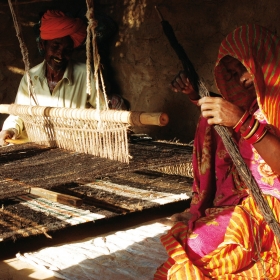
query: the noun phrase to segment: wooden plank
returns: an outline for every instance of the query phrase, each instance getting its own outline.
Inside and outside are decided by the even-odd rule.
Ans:
[[[60,192],[67,193],[70,195],[72,195],[72,194],[78,197],[82,197],[84,204],[91,205],[92,205],[99,208],[114,212],[114,213],[123,214],[131,212],[131,208],[123,207],[120,206],[115,203],[111,203],[107,201],[102,200],[92,196],[88,196],[87,193],[83,192],[82,193],[71,189],[67,189],[66,187],[60,187],[55,187],[56,190]]]
[[[27,143],[29,140],[26,138],[21,138],[17,139],[5,139],[6,142],[10,144],[20,144]]]
[[[30,190],[30,193],[37,196],[42,197],[55,202],[59,202],[59,203],[68,205],[73,206],[81,206],[83,202],[84,201],[80,198],[73,196],[65,194],[63,194],[48,190],[36,187],[32,187]]]

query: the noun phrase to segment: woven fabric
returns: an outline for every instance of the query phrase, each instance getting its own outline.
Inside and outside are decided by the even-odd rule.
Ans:
[[[169,259],[158,269],[154,279],[160,280],[167,279],[194,279],[198,280],[215,279],[231,280],[236,279],[279,279],[280,275],[279,254],[279,245],[275,238],[273,233],[267,225],[257,209],[255,202],[249,197],[243,201],[241,205],[234,207],[232,217],[226,231],[224,240],[217,249],[200,259],[193,262],[185,252],[185,246],[191,236],[186,225],[182,223],[178,223],[165,235],[161,239],[169,255]],[[280,202],[275,197],[267,196],[267,200],[279,222]]]

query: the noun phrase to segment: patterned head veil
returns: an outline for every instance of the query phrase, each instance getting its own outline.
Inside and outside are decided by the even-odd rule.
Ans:
[[[280,45],[279,38],[265,28],[253,24],[242,26],[236,29],[224,39],[220,47],[218,57],[215,68],[215,73],[216,83],[219,90],[223,97],[239,106],[243,105],[249,97],[247,92],[238,84],[232,79],[228,79],[226,70],[221,62],[222,58],[228,55],[237,59],[245,66],[247,70],[253,77],[253,79],[259,106],[265,115],[269,123],[280,129],[280,70],[279,64],[280,60]]]

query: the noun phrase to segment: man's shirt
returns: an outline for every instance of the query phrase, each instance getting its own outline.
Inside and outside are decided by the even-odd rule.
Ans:
[[[35,93],[35,98],[39,106],[41,106],[75,108],[86,108],[88,103],[94,108],[96,108],[96,92],[95,83],[91,77],[91,95],[87,94],[87,73],[85,64],[73,61],[70,60],[62,78],[55,87],[52,94],[49,89],[47,79],[45,74],[46,70],[46,62],[44,61],[31,69],[29,71],[30,76],[32,81],[32,85]],[[20,83],[15,101],[15,104],[26,105],[36,105],[33,99],[29,95],[27,75],[25,73]],[[19,136],[22,132],[24,128],[23,120],[17,116],[10,115],[4,122],[2,130],[13,128],[17,130]],[[101,93],[99,99],[100,109],[105,109],[105,103],[103,93]]]

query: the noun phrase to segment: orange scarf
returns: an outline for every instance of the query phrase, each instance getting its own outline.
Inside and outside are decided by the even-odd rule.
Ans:
[[[226,71],[222,63],[220,63],[221,59],[227,55],[229,55],[237,59],[245,66],[247,70],[253,77],[258,103],[260,108],[264,113],[268,122],[276,127],[279,133],[280,129],[280,70],[279,64],[280,60],[280,39],[268,30],[260,26],[251,24],[238,27],[224,39],[220,47],[218,57],[215,68],[215,75],[217,87],[222,95],[228,100],[239,106],[242,106],[248,97],[247,93],[241,86],[236,84],[233,79],[229,80],[226,79]]]

